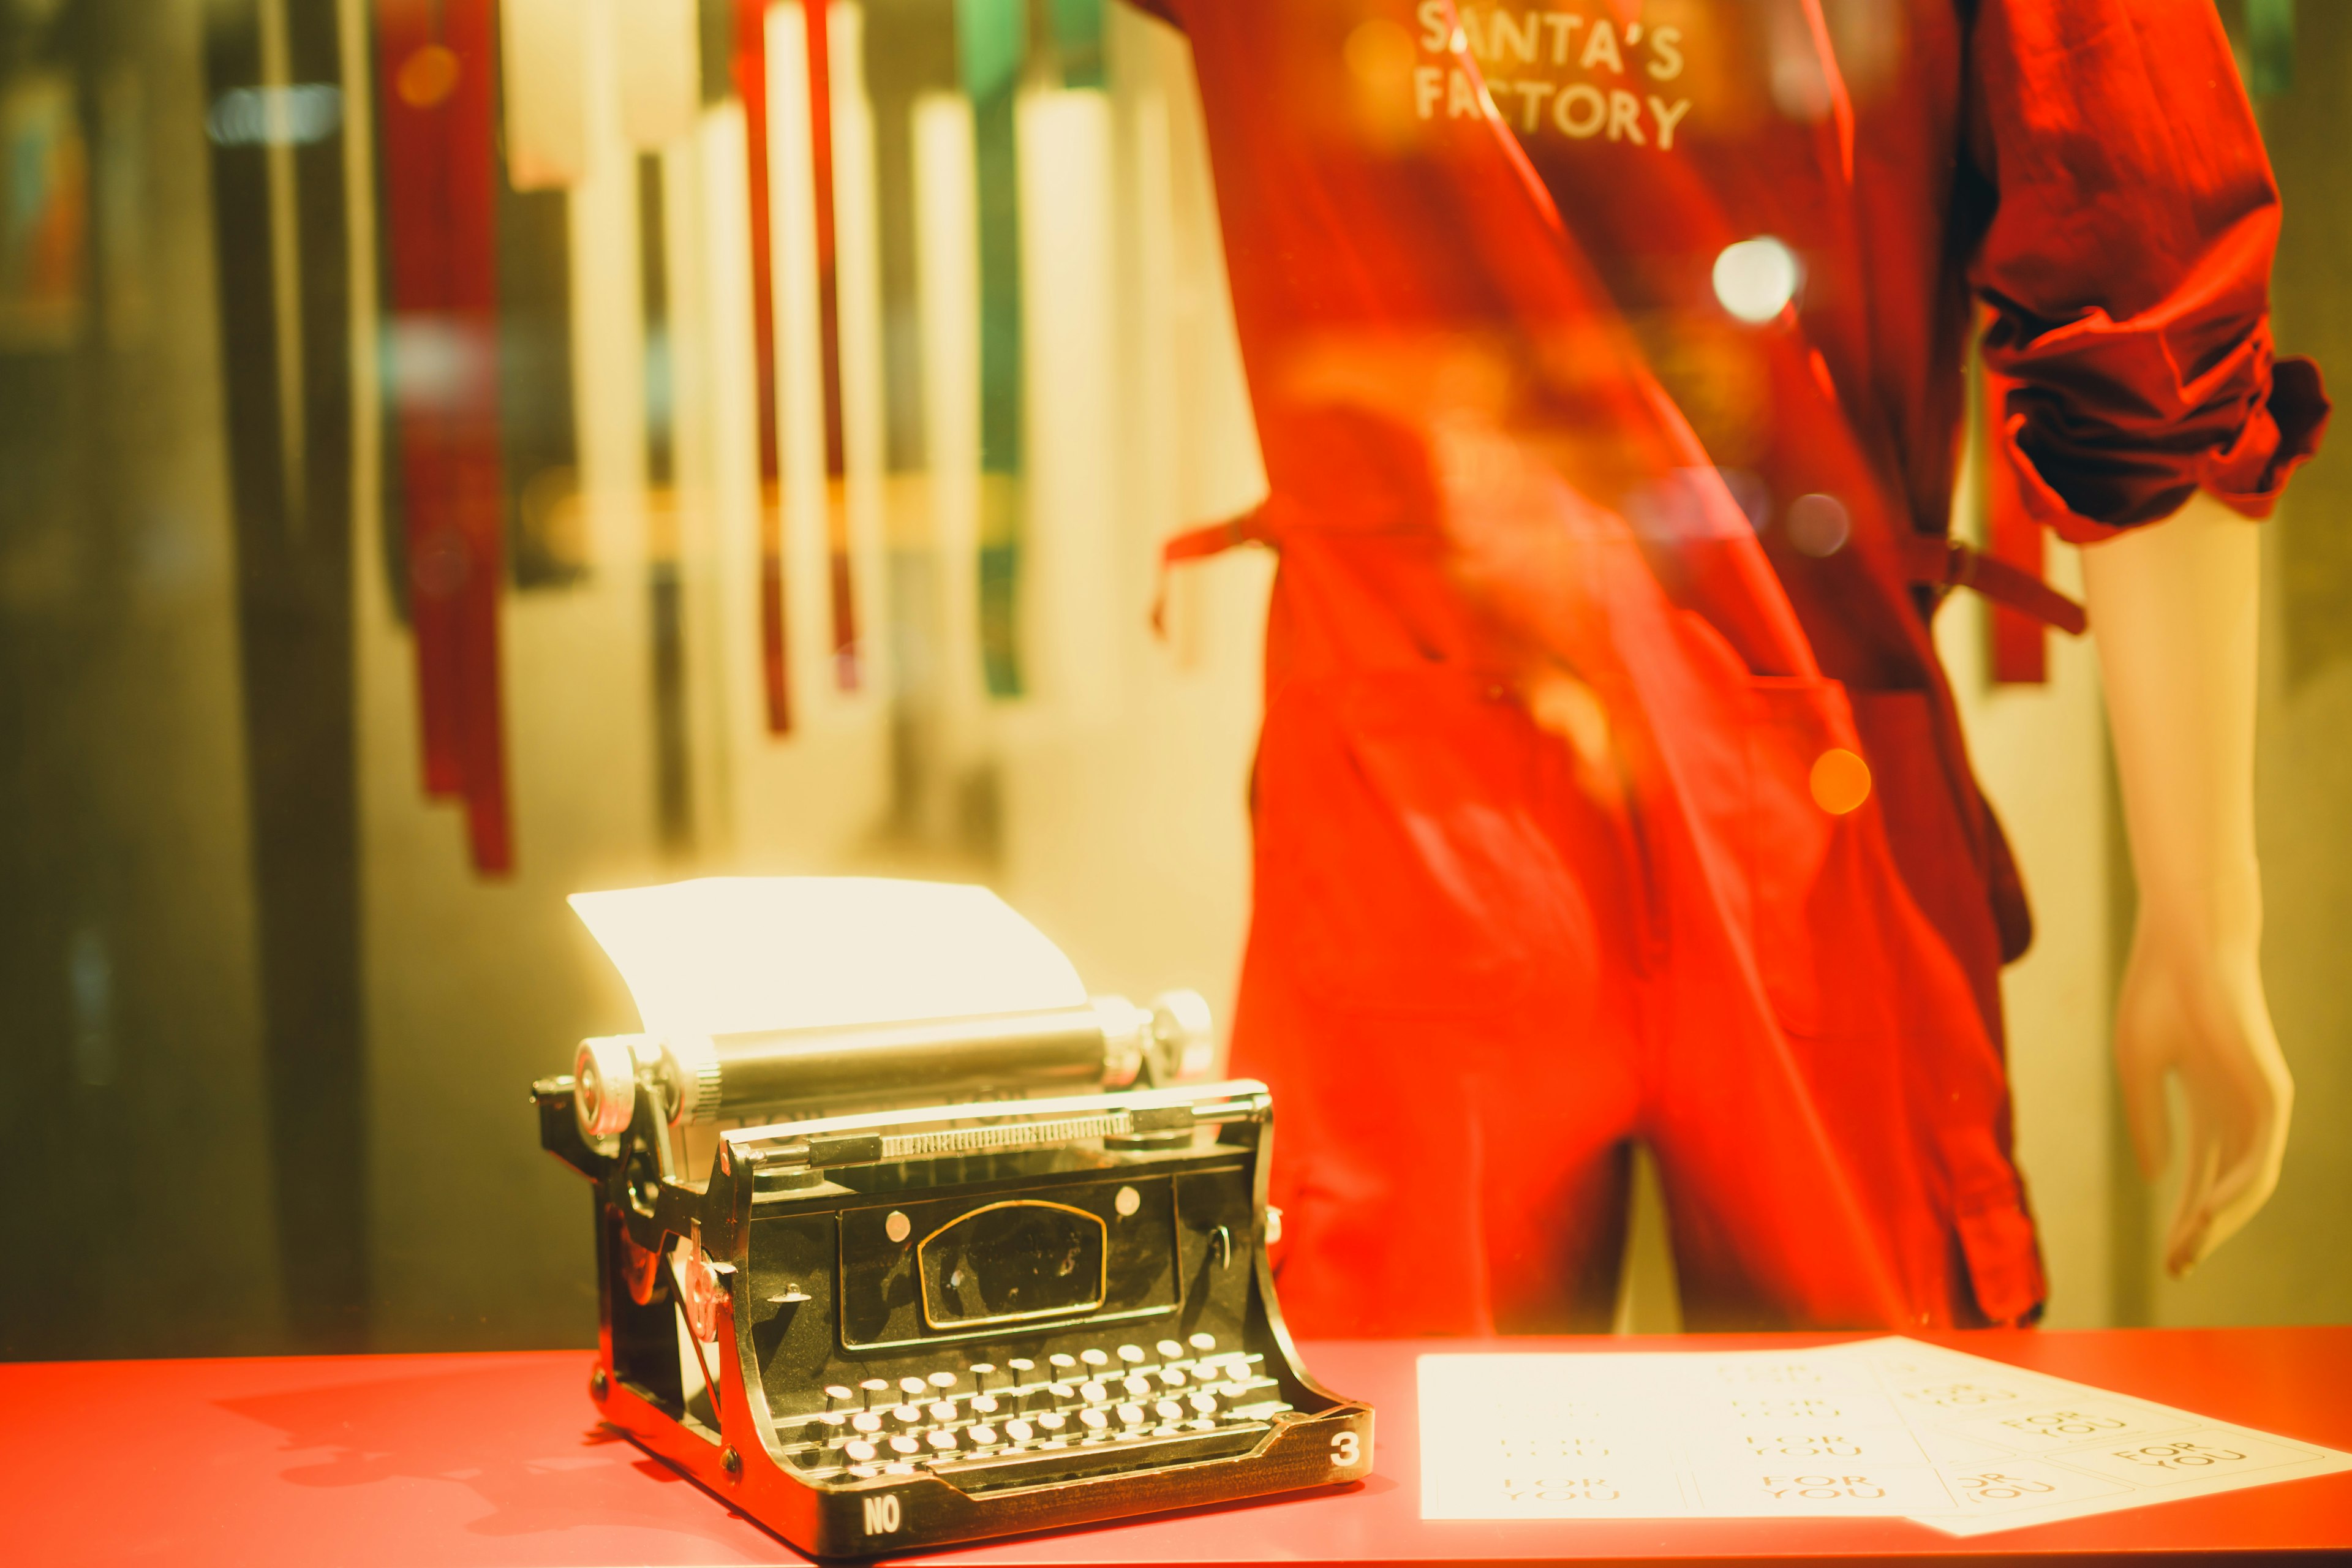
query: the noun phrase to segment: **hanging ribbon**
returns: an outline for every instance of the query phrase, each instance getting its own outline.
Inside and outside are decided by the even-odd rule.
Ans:
[[[785,606],[773,266],[771,207],[766,38],[767,0],[735,0],[732,75],[745,117],[753,317],[757,434],[761,485],[759,633],[767,720],[771,733],[784,734],[792,729]]]
[[[817,279],[833,650],[836,684],[844,692],[857,689],[860,679],[846,491],[846,469],[842,379],[830,22],[828,0],[806,0],[803,5],[809,89],[810,139]]]
[[[473,862],[478,870],[501,874],[513,867],[499,680],[498,599],[504,567],[497,331],[498,289],[493,0],[381,0],[375,8],[390,273],[392,395],[401,447],[409,600],[416,651],[425,791],[464,801]]]

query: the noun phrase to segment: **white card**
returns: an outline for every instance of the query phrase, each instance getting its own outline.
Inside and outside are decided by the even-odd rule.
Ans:
[[[1433,1354],[1419,1361],[1424,1519],[1512,1519],[1824,1516],[1907,1517],[1954,1535],[1971,1535],[2352,1468],[2352,1457],[1933,1345],[1890,1337],[1800,1352]]]

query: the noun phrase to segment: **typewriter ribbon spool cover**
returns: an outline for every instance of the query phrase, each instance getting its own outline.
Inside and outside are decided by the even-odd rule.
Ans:
[[[572,900],[637,1000],[644,1032],[581,1042],[572,1073],[533,1085],[543,1147],[591,1179],[599,1277],[600,1355],[590,1386],[606,1421],[806,1552],[848,1557],[1108,1520],[1352,1480],[1371,1468],[1371,1410],[1314,1384],[1284,1330],[1266,1259],[1270,1096],[1255,1081],[1199,1082],[1213,1060],[1208,1008],[1194,993],[1169,993],[1147,1006],[1089,994],[1059,949],[985,889],[865,879],[713,879]]]

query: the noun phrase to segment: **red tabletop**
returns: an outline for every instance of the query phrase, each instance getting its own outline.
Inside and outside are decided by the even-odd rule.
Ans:
[[[403,1564],[572,1568],[803,1562],[782,1542],[599,1426],[586,1391],[586,1352],[0,1365],[0,1560],[21,1568],[167,1562],[189,1568]],[[1960,1541],[1900,1520],[1422,1521],[1419,1512],[1414,1361],[1423,1351],[1748,1348],[1829,1342],[1820,1335],[1319,1343],[1306,1347],[1306,1363],[1327,1386],[1377,1406],[1376,1474],[1338,1491],[931,1553],[907,1560],[1000,1564],[1410,1562],[1885,1560],[1916,1556],[2119,1562],[2186,1553],[2352,1557],[2352,1472]],[[1976,1353],[2337,1448],[2352,1449],[2352,1328],[2073,1332],[1992,1331],[1932,1337]]]

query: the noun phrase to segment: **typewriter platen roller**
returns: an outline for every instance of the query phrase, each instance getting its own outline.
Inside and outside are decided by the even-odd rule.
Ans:
[[[1264,1203],[1270,1101],[1260,1083],[1181,1081],[1206,1054],[1206,1006],[1181,992],[1141,1010],[1116,999],[1023,1012],[677,1037],[642,1036],[583,1042],[572,1075],[535,1084],[543,1146],[593,1180],[603,1333],[592,1389],[608,1420],[798,1546],[820,1555],[861,1555],[1116,1518],[1355,1479],[1371,1468],[1371,1411],[1318,1388],[1299,1365],[1279,1315],[1265,1250],[1279,1215]]]

